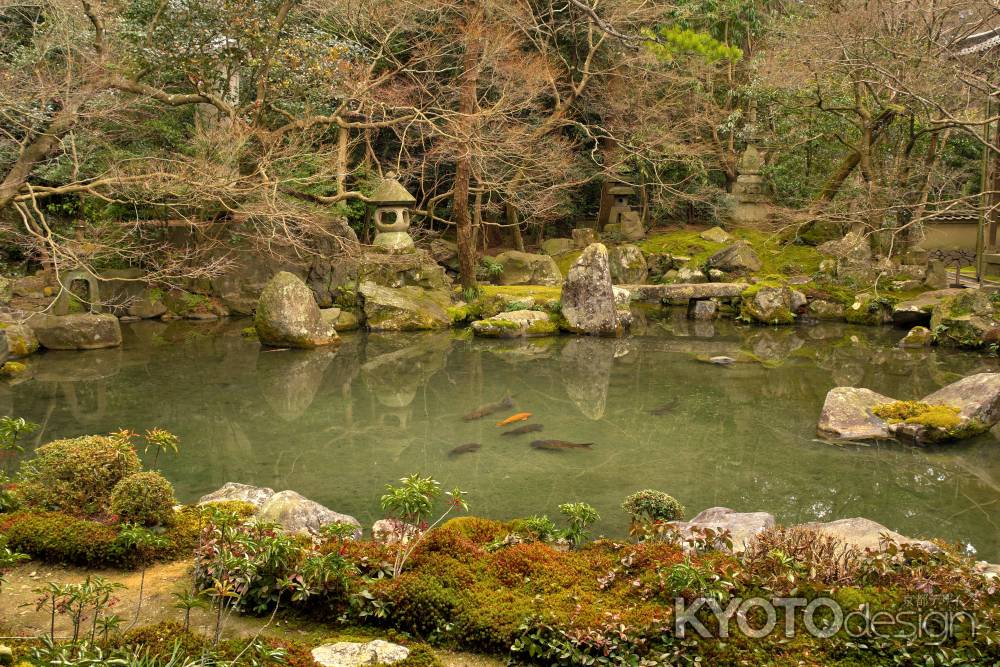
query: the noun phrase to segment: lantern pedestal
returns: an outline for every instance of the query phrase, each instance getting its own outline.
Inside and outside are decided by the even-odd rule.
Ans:
[[[379,232],[376,236],[373,242],[374,247],[379,250],[391,254],[401,254],[413,252],[415,248],[414,242],[407,232],[403,231],[391,231],[389,232]]]

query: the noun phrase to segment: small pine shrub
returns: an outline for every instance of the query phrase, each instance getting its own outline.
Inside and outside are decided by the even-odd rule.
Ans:
[[[117,483],[126,477],[140,471],[141,463],[133,447],[123,439],[95,435],[53,441],[37,449],[35,457],[22,464],[20,484],[18,491],[26,506],[62,512],[83,517],[99,516],[108,512],[111,493]]]
[[[134,473],[121,480],[113,489],[110,500],[110,510],[120,521],[135,523],[145,526],[166,525],[172,522],[174,513],[173,507],[177,504],[172,485],[160,473],[153,471]]]

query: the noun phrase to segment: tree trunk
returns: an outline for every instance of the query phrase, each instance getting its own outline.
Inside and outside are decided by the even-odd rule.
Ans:
[[[463,289],[467,290],[476,288],[475,268],[476,250],[473,235],[473,228],[469,213],[469,191],[471,172],[471,158],[469,154],[470,147],[466,146],[464,151],[457,161],[453,192],[453,215],[456,226],[460,281]],[[460,87],[459,113],[462,117],[466,132],[471,131],[470,120],[476,106],[478,78],[478,64],[481,47],[477,35],[467,33]]]
[[[50,124],[36,135],[25,147],[16,161],[0,183],[0,210],[9,205],[19,191],[24,186],[35,166],[49,155],[55,148],[66,133],[73,128],[77,121],[80,109],[90,96],[90,92],[76,98],[73,103],[66,106],[55,114]]]
[[[344,127],[340,127],[338,131],[337,159],[336,168],[336,193],[339,195],[344,193],[346,189],[346,184],[348,153],[348,144],[349,138],[348,129]]]
[[[512,231],[514,241],[516,250],[523,252],[525,251],[524,242],[516,209],[509,203],[506,206],[506,216],[507,222]]]

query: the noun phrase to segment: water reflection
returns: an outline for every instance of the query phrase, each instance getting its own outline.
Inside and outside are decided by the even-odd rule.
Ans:
[[[0,388],[3,411],[43,424],[32,442],[126,427],[138,431],[161,425],[182,438],[182,455],[159,461],[186,501],[232,480],[296,490],[368,522],[378,516],[377,501],[385,483],[415,471],[470,490],[474,512],[501,518],[554,511],[557,503],[584,499],[597,507],[604,518],[599,530],[622,535],[626,522],[617,506],[626,494],[646,486],[671,492],[694,511],[714,505],[772,512],[786,523],[866,515],[906,534],[971,541],[987,559],[1000,560],[1000,535],[994,518],[1000,508],[1000,444],[992,433],[963,444],[927,449],[894,444],[865,447],[837,447],[814,439],[814,426],[826,391],[837,384],[861,385],[898,398],[917,398],[965,374],[996,370],[996,360],[948,350],[903,350],[893,347],[903,332],[828,324],[791,328],[738,327],[727,321],[692,323],[679,310],[645,313],[639,335],[621,340],[564,337],[524,340],[475,340],[459,333],[348,335],[337,350],[267,352],[238,334],[245,322],[181,323],[139,322],[126,326],[122,349],[78,353],[47,353],[32,359],[33,379]],[[505,413],[466,423],[460,416],[508,394],[543,427],[542,437],[596,443],[590,451],[540,452],[529,447],[532,436],[502,437],[496,423]],[[701,363],[698,357],[729,355],[740,362],[726,367]],[[474,442],[482,445],[475,453],[448,458],[453,447]]]

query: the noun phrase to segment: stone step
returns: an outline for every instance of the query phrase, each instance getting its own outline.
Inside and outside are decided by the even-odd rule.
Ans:
[[[691,300],[714,298],[722,300],[731,300],[741,294],[749,285],[742,283],[680,283],[676,284],[652,285],[619,285],[631,293],[633,301],[652,303],[669,303],[677,305],[681,305]]]

